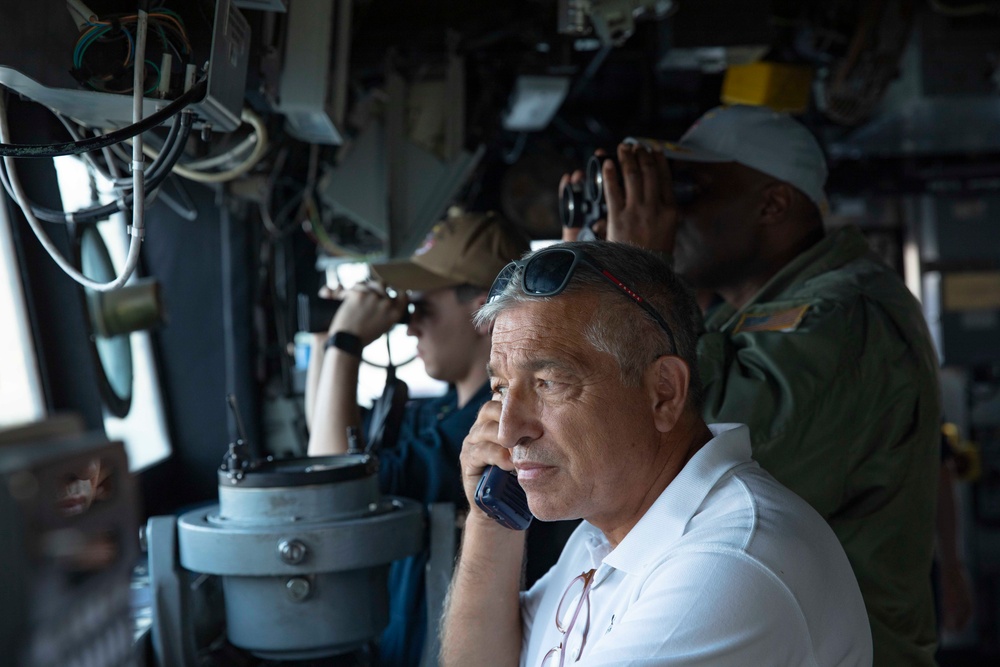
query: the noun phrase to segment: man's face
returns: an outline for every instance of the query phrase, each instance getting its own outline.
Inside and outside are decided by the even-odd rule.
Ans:
[[[468,374],[471,364],[480,363],[475,356],[476,346],[481,338],[472,323],[473,314],[482,302],[475,300],[464,303],[459,301],[453,288],[443,288],[412,295],[410,300],[414,306],[407,333],[417,338],[417,351],[429,376],[445,382],[457,382]]]
[[[646,390],[622,386],[617,361],[607,353],[597,351],[582,335],[598,300],[595,296],[566,295],[547,301],[531,301],[500,313],[493,328],[490,370],[494,399],[503,402],[498,441],[509,449],[533,514],[544,521],[584,517],[597,525],[611,525],[636,505],[634,496],[642,486],[628,483],[652,464],[658,439]]]
[[[696,184],[694,200],[678,209],[678,224],[674,256],[676,270],[697,288],[726,288],[738,283],[745,277],[752,262],[758,255],[756,222],[762,209],[764,188],[771,181],[758,172],[734,163],[713,163],[671,162],[671,170]]]

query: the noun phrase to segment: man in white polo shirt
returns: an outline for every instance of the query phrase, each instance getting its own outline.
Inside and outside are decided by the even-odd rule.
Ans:
[[[500,273],[476,321],[493,326],[489,370],[494,399],[485,405],[462,448],[462,475],[471,507],[444,622],[441,663],[453,667],[476,664],[545,666],[579,665],[871,665],[871,634],[859,588],[839,541],[819,515],[751,460],[748,430],[742,425],[706,425],[700,416],[702,407],[695,352],[701,317],[692,297],[660,257],[634,247],[615,243],[571,244],[543,248]],[[540,520],[584,518],[554,567],[526,593],[520,591],[524,536],[497,523],[475,505],[477,483],[488,465],[515,471],[532,513]]]

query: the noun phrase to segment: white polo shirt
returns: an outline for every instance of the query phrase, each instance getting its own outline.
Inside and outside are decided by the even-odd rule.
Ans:
[[[524,638],[520,665],[538,667],[546,653],[564,638],[555,626],[556,609],[572,578],[596,567],[590,598],[589,632],[578,665],[704,666],[871,666],[872,654],[870,626],[858,585],[844,551],[829,526],[809,505],[784,487],[752,461],[748,428],[738,424],[710,425],[714,438],[696,453],[614,551],[599,530],[584,521],[569,539],[556,565],[521,597]],[[569,638],[565,664],[571,665],[587,619],[585,606]],[[576,604],[575,599],[566,601],[571,613]]]

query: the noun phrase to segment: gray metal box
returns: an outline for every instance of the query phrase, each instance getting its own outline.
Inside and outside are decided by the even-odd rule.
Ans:
[[[289,9],[284,59],[276,109],[286,116],[289,132],[298,139],[311,143],[337,145],[343,142],[342,126],[346,103],[346,82],[350,40],[351,2],[347,0],[296,0]]]

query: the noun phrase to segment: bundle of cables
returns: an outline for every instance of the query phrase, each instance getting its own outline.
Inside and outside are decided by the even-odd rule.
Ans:
[[[205,92],[203,82],[190,95],[186,94],[161,112],[147,118],[148,121],[162,120],[173,115],[173,120],[158,156],[149,167],[148,176],[144,183],[144,192],[148,194],[160,186],[180,159],[184,152],[184,147],[190,134],[193,120],[191,112],[177,113],[192,99]],[[129,192],[115,202],[91,207],[77,211],[59,211],[34,204],[30,204],[31,211],[41,220],[48,222],[63,222],[90,223],[105,220],[112,214],[130,209],[135,193]],[[98,149],[106,145],[106,141],[94,141],[104,139],[109,135],[75,142],[76,146],[85,145]],[[6,173],[6,169],[0,169],[0,179],[11,198],[17,201]],[[51,150],[48,154],[83,153],[78,150]],[[40,146],[36,148],[57,149],[62,147]],[[126,134],[134,126],[123,130]]]
[[[99,91],[111,93],[128,93],[132,91],[133,76],[131,72],[135,64],[135,32],[139,15],[134,14],[114,14],[99,18],[92,16],[81,22],[84,26],[73,52],[73,67],[69,72],[82,84]],[[161,86],[161,77],[170,77],[172,72],[162,72],[157,62],[162,62],[164,54],[176,59],[179,66],[192,61],[192,49],[182,17],[175,12],[163,7],[156,7],[148,13],[148,23],[151,36],[144,64],[143,80],[145,89],[143,94],[150,94],[158,88],[168,91],[175,90],[175,85],[168,80]],[[181,66],[176,71],[184,71]]]
[[[73,141],[56,144],[10,144],[5,100],[0,90],[0,180],[10,197],[17,203],[42,246],[65,273],[81,285],[99,291],[108,291],[123,286],[138,264],[140,244],[144,235],[146,199],[153,195],[171,172],[206,182],[223,182],[243,175],[261,160],[268,145],[264,121],[247,108],[241,115],[252,131],[238,146],[186,168],[178,164],[191,131],[195,114],[186,107],[205,96],[207,80],[193,81],[196,69],[191,62],[191,45],[181,16],[159,5],[150,12],[148,0],[141,0],[137,13],[98,17],[80,0],[67,0],[67,5],[82,31],[74,51],[75,74],[90,87],[108,93],[132,93],[132,125],[101,135],[83,138],[84,130],[60,116]],[[15,158],[47,158],[61,155],[82,155],[92,168],[110,177],[119,197],[115,201],[70,212],[46,208],[28,200],[13,164]],[[126,228],[131,238],[124,268],[112,281],[102,283],[89,279],[67,260],[51,241],[39,221],[58,223],[95,223],[130,209],[133,223]],[[175,119],[159,151],[149,148],[142,135],[171,117]],[[149,116],[143,117],[143,97],[155,89],[160,97],[171,96],[174,100]],[[146,58],[149,30],[160,37],[162,71]],[[114,66],[93,62],[106,46],[120,49]],[[187,66],[174,91],[171,72],[174,55]],[[132,156],[123,155],[116,145],[131,139]],[[122,164],[131,168],[131,185],[120,174]],[[106,171],[92,154],[102,150]],[[144,152],[154,158],[148,169],[143,158]],[[156,75],[153,85],[148,85],[150,66]],[[111,155],[118,150],[120,162]],[[131,69],[131,87],[126,80]]]
[[[191,113],[180,113],[175,116],[164,142],[163,147],[158,156],[149,167],[144,190],[147,195],[161,185],[182,155],[184,147],[191,132],[192,120]],[[72,222],[80,224],[95,223],[107,219],[110,215],[130,209],[135,193],[129,192],[114,202],[95,206],[73,212],[60,211],[44,207],[30,202],[31,211],[41,220],[54,223],[63,223]],[[11,198],[17,201],[9,180],[4,169],[0,169],[0,180]]]

